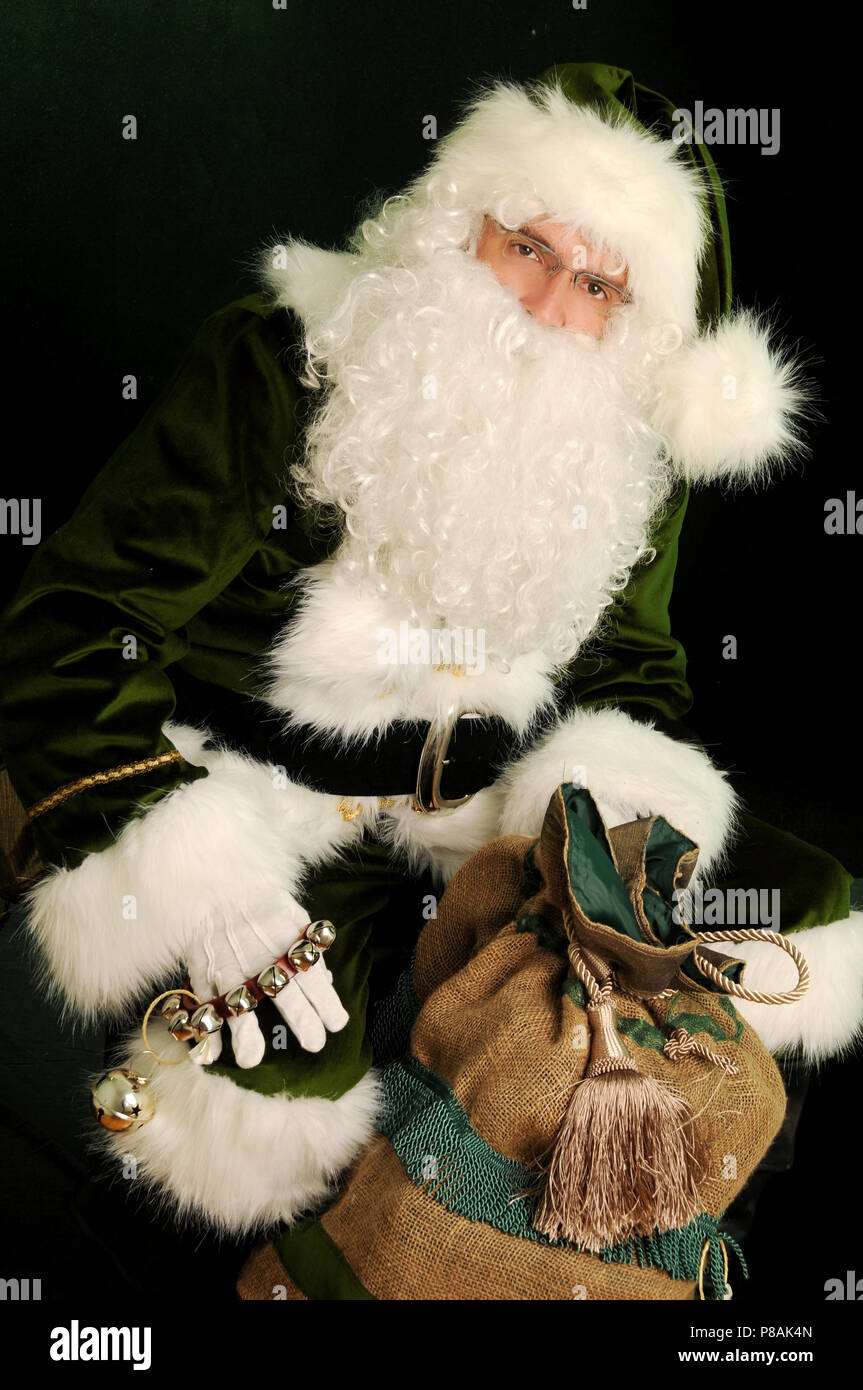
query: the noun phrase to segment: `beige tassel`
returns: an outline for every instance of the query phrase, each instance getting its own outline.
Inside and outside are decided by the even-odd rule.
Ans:
[[[552,1151],[543,1191],[533,1221],[534,1228],[551,1239],[563,1238],[593,1252],[632,1237],[686,1226],[701,1210],[697,1186],[705,1167],[687,1100],[664,1083],[640,1072],[635,1061],[627,1054],[617,1029],[617,1015],[606,985],[603,989],[573,961],[578,975],[596,991],[587,1008],[592,1031],[591,1059],[584,1076],[575,1085]]]

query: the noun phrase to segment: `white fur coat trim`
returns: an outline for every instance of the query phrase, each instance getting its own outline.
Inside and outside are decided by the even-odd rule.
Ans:
[[[209,776],[180,787],[126,823],[114,844],[89,856],[75,869],[54,868],[29,894],[29,929],[41,949],[44,984],[76,1013],[88,1017],[99,1013],[122,1014],[137,996],[177,973],[190,942],[198,938],[207,920],[221,920],[238,905],[254,910],[281,892],[296,897],[305,869],[358,836],[363,818],[347,823],[337,812],[338,797],[325,796],[292,783],[274,769],[240,754],[202,748],[207,735],[198,730],[168,725],[165,732],[191,763],[208,767]]]
[[[700,846],[698,874],[718,868],[734,825],[737,797],[724,775],[699,750],[632,719],[620,709],[576,710],[545,736],[538,746],[508,768],[503,779],[505,799],[500,833],[538,836],[555,786],[571,780],[588,787],[608,828],[641,817],[660,815]]]
[[[732,1000],[739,1013],[752,1026],[771,1053],[801,1050],[806,1061],[818,1063],[849,1050],[859,1040],[863,1026],[863,911],[852,910],[848,918],[790,933],[790,938],[805,956],[811,975],[810,989],[797,1002],[781,1005],[754,1004],[736,999]],[[796,984],[796,968],[789,956],[770,944],[755,941],[720,948],[746,961],[740,982],[747,988],[761,992],[784,992]]]
[[[659,139],[623,116],[601,115],[589,106],[572,103],[559,87],[538,88],[531,94],[513,84],[501,84],[475,102],[464,121],[438,143],[429,169],[413,183],[408,195],[420,204],[427,198],[444,200],[451,206],[487,212],[514,226],[544,215],[577,228],[591,244],[617,251],[627,263],[630,286],[652,320],[676,322],[685,334],[694,330],[698,263],[707,226],[701,179],[672,141]]]
[[[258,1094],[189,1061],[177,1067],[159,1066],[149,1084],[156,1104],[155,1115],[136,1132],[105,1135],[105,1142],[118,1170],[134,1161],[134,1172],[178,1217],[206,1222],[221,1232],[235,1236],[249,1235],[278,1223],[290,1224],[308,1209],[324,1203],[338,1177],[372,1136],[381,1098],[376,1074],[371,1070],[338,1100]],[[166,1052],[178,1046],[160,1035],[156,1047]],[[142,1050],[140,1036],[128,1053],[130,1059]]]
[[[540,706],[552,699],[552,661],[538,652],[518,657],[505,673],[485,658],[479,635],[454,629],[421,629],[409,621],[406,602],[359,590],[335,557],[305,572],[298,612],[276,640],[268,658],[270,678],[265,693],[267,701],[290,717],[288,721],[347,739],[366,739],[398,720],[443,720],[450,710],[499,717],[523,734]],[[443,633],[456,660],[411,660],[411,634],[423,634],[430,654],[441,646]],[[461,664],[464,674],[443,668]]]

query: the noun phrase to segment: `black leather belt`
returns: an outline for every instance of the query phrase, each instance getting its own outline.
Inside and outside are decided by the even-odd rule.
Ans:
[[[320,792],[341,796],[415,797],[418,809],[430,812],[459,806],[496,780],[501,768],[521,746],[521,738],[509,724],[498,718],[464,714],[433,724],[426,721],[394,721],[386,729],[361,742],[333,741],[332,736],[308,726],[284,726],[284,716],[263,701],[228,690],[217,689],[171,668],[177,699],[176,720],[207,723],[214,733],[232,747],[284,770],[290,779]]]

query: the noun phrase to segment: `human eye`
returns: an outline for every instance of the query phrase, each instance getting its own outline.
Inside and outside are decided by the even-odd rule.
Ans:
[[[603,307],[613,307],[618,306],[626,302],[626,293],[620,288],[598,277],[588,275],[578,277],[578,287],[594,303]]]
[[[602,280],[587,276],[579,279],[579,286],[588,297],[599,303],[607,303],[611,302],[610,288]]]
[[[541,250],[536,244],[522,236],[513,235],[508,238],[506,250],[513,259],[531,260],[540,263],[543,259]]]

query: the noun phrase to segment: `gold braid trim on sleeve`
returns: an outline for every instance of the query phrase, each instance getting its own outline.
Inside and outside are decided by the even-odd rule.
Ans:
[[[58,789],[38,802],[27,811],[27,820],[31,821],[51,810],[77,793],[88,788],[128,778],[144,772],[150,771],[169,763],[183,761],[183,756],[178,749],[173,749],[168,752],[83,777]]]

